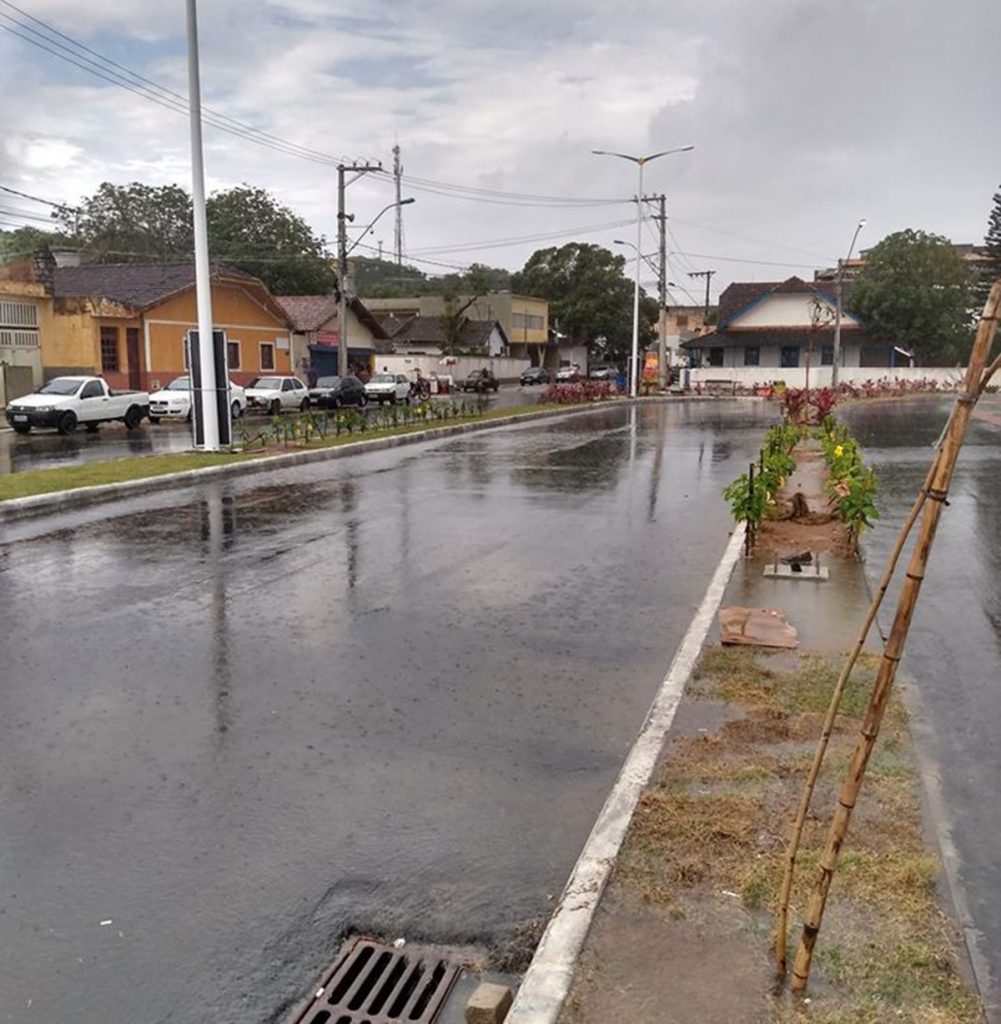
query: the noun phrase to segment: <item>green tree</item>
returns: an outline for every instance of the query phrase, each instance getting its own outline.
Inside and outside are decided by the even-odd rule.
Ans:
[[[325,256],[325,238],[316,235],[304,220],[287,207],[277,202],[266,190],[243,185],[213,194],[206,203],[211,256],[215,259],[260,278],[274,294],[329,294],[335,288],[335,276]]]
[[[984,239],[988,259],[979,266],[975,313],[980,314],[993,282],[1001,277],[1001,186],[993,197],[993,206],[988,222],[988,229]]]
[[[214,193],[207,202],[210,257],[261,278],[274,294],[330,293],[336,279],[326,260],[324,238],[316,236],[306,222],[263,190],[245,185]],[[192,202],[187,192],[178,185],[153,186],[135,182],[128,185],[105,183],[91,197],[83,199],[78,211],[66,208],[57,216],[67,235],[73,236],[82,251],[84,262],[139,262],[192,259],[193,251]]]
[[[461,347],[463,328],[467,320],[465,313],[478,299],[490,292],[490,279],[489,268],[474,263],[465,275],[450,275],[442,290],[444,307],[439,317],[445,336],[444,350],[448,354],[454,353]]]
[[[427,293],[428,279],[424,272],[407,264],[397,265],[394,261],[371,257],[356,257],[352,256],[349,261],[352,271],[356,293],[363,298],[381,298],[408,297]]]
[[[57,215],[65,234],[76,238],[85,262],[136,262],[160,259],[190,259],[193,246],[192,209],[190,196],[178,185],[152,186],[136,182],[121,186],[104,182],[92,196],[83,200],[78,210],[64,209]]]
[[[970,313],[974,280],[973,273],[945,237],[909,229],[889,235],[870,251],[853,284],[850,299],[851,309],[861,317],[870,336],[876,340],[914,352],[916,361],[922,365],[953,365],[965,359],[972,338]]]
[[[623,362],[631,349],[633,310],[633,284],[624,274],[626,259],[596,244],[573,242],[562,246],[538,250],[530,257],[522,270],[513,276],[511,289],[522,294],[547,298],[550,303],[550,322],[578,343],[599,344],[603,358]],[[657,315],[657,302],[642,296],[640,311],[640,344],[644,347],[652,338]]]
[[[26,226],[7,231],[0,230],[0,263],[31,257],[35,251],[47,245],[51,247],[65,244],[66,240],[61,234],[44,230],[36,227]]]

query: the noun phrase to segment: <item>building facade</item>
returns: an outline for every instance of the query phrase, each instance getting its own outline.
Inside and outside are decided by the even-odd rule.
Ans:
[[[115,387],[154,390],[187,371],[186,342],[188,331],[198,326],[193,263],[117,264],[59,267],[43,260],[0,268],[0,279],[27,275],[51,305],[51,313],[38,331],[42,376],[46,379],[65,374],[99,374]],[[225,332],[230,377],[235,383],[244,384],[263,374],[291,372],[291,332],[287,314],[258,279],[229,268],[216,266],[211,270],[214,327]]]
[[[836,296],[830,284],[822,281],[807,282],[793,276],[783,282],[733,283],[720,296],[719,327],[681,343],[694,366],[724,368],[759,367],[780,370],[833,365]],[[888,367],[908,363],[907,355],[885,344],[874,344],[866,334],[863,322],[850,310],[850,286],[844,285],[841,321],[841,367]]]

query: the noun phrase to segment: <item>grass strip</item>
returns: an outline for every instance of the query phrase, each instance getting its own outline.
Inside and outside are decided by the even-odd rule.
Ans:
[[[451,426],[520,416],[541,411],[536,404],[489,411],[481,415],[455,418],[444,422],[410,424],[340,435],[312,441],[307,445],[297,444],[286,449],[250,452],[226,452],[206,453],[194,451],[150,455],[14,473],[0,477],[0,501],[157,477],[190,470],[257,460],[268,456],[338,447],[364,441],[423,432],[430,432]],[[581,410],[581,405],[560,410],[568,413]]]
[[[707,946],[707,978],[728,976],[726,964],[714,963],[710,950],[742,947],[761,970],[746,992],[748,1006],[759,1000],[761,1024],[809,1021],[821,1024],[980,1024],[982,1010],[964,980],[956,957],[956,929],[940,909],[936,888],[939,860],[925,845],[918,778],[904,704],[895,692],[833,886],[830,911],[820,940],[809,1005],[779,998],[769,1006],[762,997],[770,978],[767,947],[782,871],[786,832],[840,659],[808,652],[775,655],[747,648],[714,648],[706,650],[685,699],[726,704],[730,717],[721,727],[674,740],[661,771],[640,802],[618,868],[616,884],[675,919],[699,921],[707,906],[722,906],[721,924],[693,924],[693,935]],[[794,921],[802,914],[826,835],[826,826],[866,703],[877,660],[866,655],[853,673],[804,835],[793,895]],[[717,1018],[700,1005],[688,1016],[677,1006],[675,1021],[714,1024]],[[799,938],[796,925],[788,939]]]

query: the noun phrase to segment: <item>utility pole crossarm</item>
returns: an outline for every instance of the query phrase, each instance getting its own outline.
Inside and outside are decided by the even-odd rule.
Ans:
[[[710,270],[689,272],[689,277],[694,278],[705,278],[706,284],[704,307],[704,319],[708,320],[710,305],[710,290],[711,278],[717,272],[711,269]]]

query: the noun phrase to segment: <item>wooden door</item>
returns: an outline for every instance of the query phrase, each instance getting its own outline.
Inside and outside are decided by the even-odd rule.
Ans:
[[[127,361],[129,388],[133,390],[139,390],[141,386],[140,341],[140,331],[136,328],[127,328],[126,333]]]

